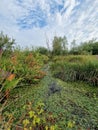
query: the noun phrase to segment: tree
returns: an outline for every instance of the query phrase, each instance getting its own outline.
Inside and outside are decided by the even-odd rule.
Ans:
[[[94,42],[96,43],[93,43],[92,52],[93,55],[98,55],[98,42]]]
[[[76,47],[76,40],[74,39],[71,43],[71,47],[72,49]]]
[[[68,48],[67,49],[68,42],[66,37],[65,35],[62,39],[62,42],[63,50],[67,50]]]
[[[11,52],[12,52],[13,45],[15,44],[15,40],[10,38],[6,35],[2,34],[4,33],[2,31],[0,34],[0,50],[2,50],[4,55],[6,52],[7,54]]]
[[[96,47],[95,48],[94,50],[94,46],[96,46],[95,43],[96,45],[96,39],[92,39],[92,40],[87,41],[83,43],[82,42],[79,48],[81,48],[81,54],[93,54],[93,51],[96,50]]]
[[[94,54],[92,55],[98,54],[98,42],[96,42],[96,39],[91,39],[93,40],[86,41],[82,43],[78,46],[75,46],[74,40],[71,44],[72,46],[70,53],[73,54]]]
[[[73,54],[77,54],[77,49],[76,42],[75,38],[71,43],[71,48],[70,53]]]
[[[64,37],[59,37],[55,36],[52,43],[53,50],[53,54],[58,55],[65,54],[65,53],[67,50],[67,39],[64,35]]]
[[[37,50],[40,54],[48,55],[49,51],[47,48],[43,47],[38,47]]]

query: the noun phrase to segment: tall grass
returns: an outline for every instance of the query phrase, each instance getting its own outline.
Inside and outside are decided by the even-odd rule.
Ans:
[[[57,78],[59,78],[65,81],[83,81],[94,86],[98,86],[98,61],[97,57],[89,56],[66,56],[68,57],[64,57],[54,58],[54,61],[51,66],[51,71],[52,69],[53,75]]]

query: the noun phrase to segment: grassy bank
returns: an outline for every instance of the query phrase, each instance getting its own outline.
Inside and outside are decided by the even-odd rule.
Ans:
[[[87,56],[72,56],[58,57],[54,57],[53,62],[52,66],[51,64],[51,69],[53,73],[54,77],[62,79],[64,81],[80,81],[85,82],[89,84],[94,86],[98,86],[98,60],[97,56],[89,56],[85,55]]]

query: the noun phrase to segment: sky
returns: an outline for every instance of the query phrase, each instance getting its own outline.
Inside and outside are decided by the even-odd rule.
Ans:
[[[98,0],[0,0],[0,31],[2,31],[10,37],[16,39],[16,43],[22,47],[41,46],[46,46],[46,44],[47,38],[50,45],[50,47],[54,36],[66,36],[69,43],[71,43],[74,38],[78,44],[84,41],[90,40],[94,38],[98,39]]]

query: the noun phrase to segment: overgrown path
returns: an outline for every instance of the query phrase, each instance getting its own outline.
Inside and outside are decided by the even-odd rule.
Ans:
[[[14,111],[15,114],[17,118],[20,116],[23,111],[23,109],[22,109],[27,100],[29,101],[33,101],[34,103],[35,104],[40,101],[44,103],[46,105],[45,106],[44,110],[48,113],[52,113],[55,119],[55,122],[61,129],[66,130],[63,128],[67,128],[68,124],[74,125],[74,129],[82,128],[86,130],[86,129],[90,128],[92,130],[98,130],[98,95],[95,93],[98,92],[98,91],[97,87],[96,89],[91,87],[86,84],[82,83],[67,83],[62,81],[58,79],[53,78],[49,69],[49,65],[46,65],[44,69],[47,73],[47,74],[38,85],[31,86],[20,88],[15,89],[11,95],[14,100],[10,99],[11,103],[11,107],[10,105],[8,109],[10,111]]]

